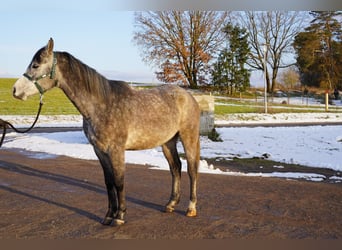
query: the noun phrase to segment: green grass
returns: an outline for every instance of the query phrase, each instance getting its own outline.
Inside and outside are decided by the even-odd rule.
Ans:
[[[32,96],[27,101],[23,101],[16,99],[12,96],[12,89],[13,85],[17,79],[7,78],[0,78],[0,115],[33,115],[37,113],[39,102],[39,95]],[[58,114],[63,115],[76,114],[80,114],[77,110],[64,94],[59,88],[55,88],[50,91],[44,94],[43,100],[42,115],[54,115]]]
[[[215,115],[221,115],[237,113],[258,113],[263,112],[263,108],[261,107],[255,107],[246,105],[242,106],[231,106],[215,105]]]

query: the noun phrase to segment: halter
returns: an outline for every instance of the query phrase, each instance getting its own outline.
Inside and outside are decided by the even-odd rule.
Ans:
[[[25,77],[29,80],[34,83],[34,84],[38,90],[41,96],[41,98],[45,91],[42,86],[37,82],[42,79],[43,79],[49,75],[50,79],[54,79],[55,75],[56,67],[57,63],[57,59],[55,53],[53,53],[53,61],[51,69],[49,74],[44,74],[40,76],[35,79],[27,74],[25,73],[22,75]]]
[[[13,126],[10,122],[0,119],[0,125],[3,129],[3,131],[2,135],[0,139],[0,148],[5,138],[7,127],[11,127],[15,132],[20,133],[26,133],[33,129],[33,128],[38,120],[42,107],[43,103],[42,101],[43,95],[45,91],[42,87],[38,82],[40,80],[48,76],[48,74],[46,74],[42,75],[35,79],[27,74],[25,73],[22,75],[27,78],[29,80],[34,83],[40,94],[40,101],[36,117],[32,125],[27,129],[23,130],[19,130]],[[54,52],[53,55],[53,62],[49,75],[50,79],[54,79],[55,75],[56,66],[57,62],[57,59]],[[56,79],[56,83],[57,85],[57,81]]]

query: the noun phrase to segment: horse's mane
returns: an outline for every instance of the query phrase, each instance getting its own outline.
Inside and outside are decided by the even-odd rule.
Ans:
[[[117,94],[121,96],[126,93],[126,94],[131,91],[130,87],[124,82],[120,81],[115,81],[109,80],[99,73],[94,69],[88,66],[70,54],[66,52],[58,52],[62,57],[62,61],[69,62],[65,70],[67,73],[66,77],[73,75],[77,76],[78,79],[72,79],[72,84],[80,89],[84,89],[88,92],[92,93],[93,96],[101,98],[106,98],[110,95]]]

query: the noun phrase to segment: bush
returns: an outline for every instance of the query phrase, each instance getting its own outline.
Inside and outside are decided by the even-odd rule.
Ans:
[[[211,132],[208,134],[208,138],[213,141],[216,142],[220,142],[224,141],[220,138],[220,135],[216,130],[214,127]]]

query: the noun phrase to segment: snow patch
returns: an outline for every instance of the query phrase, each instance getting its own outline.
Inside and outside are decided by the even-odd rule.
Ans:
[[[212,158],[231,159],[235,157],[242,158],[249,158],[258,157],[285,163],[299,164],[313,167],[326,168],[342,171],[342,130],[340,126],[308,126],[304,127],[256,127],[252,128],[238,127],[216,128],[223,142],[214,142],[205,137],[201,137],[201,158]],[[90,160],[98,160],[91,145],[90,146],[82,130],[72,132],[40,133],[21,134],[13,133],[8,134],[3,145],[4,148],[16,148],[31,151],[34,156],[40,159],[54,155],[61,155]],[[155,169],[168,170],[168,165],[160,148],[140,151],[127,151],[125,155],[127,163],[150,165]],[[313,180],[322,180],[326,177],[309,173],[282,173],[278,172],[257,174],[253,173],[244,174],[223,171],[201,159],[199,171],[203,173],[211,173],[215,174],[272,177],[295,178],[307,178]],[[41,116],[38,126],[77,127],[82,127],[82,116]],[[8,116],[2,118],[24,126],[31,123],[30,117],[16,116]],[[293,121],[301,122],[311,116],[317,117],[312,114],[293,114]],[[325,114],[318,117],[330,115],[341,121],[340,114]],[[186,171],[186,160],[182,158],[182,171]],[[263,120],[271,119],[274,123],[274,118],[260,114]],[[179,153],[185,153],[180,142],[178,146]],[[336,176],[337,179],[330,179],[340,181],[341,177]],[[274,166],[274,168],[282,168],[282,166]]]

